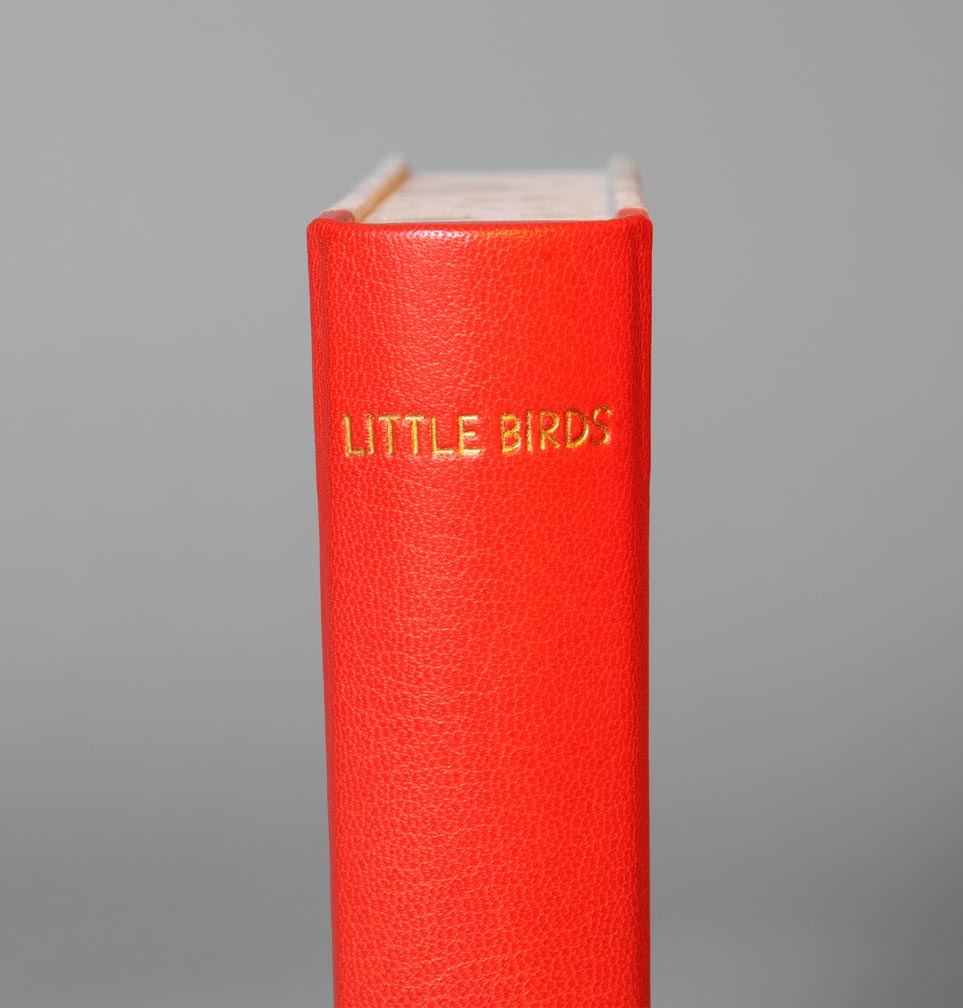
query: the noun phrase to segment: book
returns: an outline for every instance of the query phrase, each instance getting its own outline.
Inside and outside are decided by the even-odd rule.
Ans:
[[[335,1005],[339,1008],[523,1006],[527,1008],[637,1008],[649,1005],[648,702],[648,527],[650,450],[651,225],[632,163],[615,159],[606,172],[414,172],[392,157],[308,226],[320,547],[320,583]]]

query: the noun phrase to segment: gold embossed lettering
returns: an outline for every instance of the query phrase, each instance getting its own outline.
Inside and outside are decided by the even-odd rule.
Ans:
[[[455,455],[455,449],[442,447],[438,444],[437,418],[433,415],[430,419],[429,424],[431,451],[431,456]]]
[[[500,414],[501,448],[502,453],[509,453],[519,450],[522,442],[521,431],[521,419],[516,415],[508,413]]]
[[[344,455],[348,457],[414,455],[429,454],[433,457],[472,457],[494,448],[495,436],[494,424],[481,413],[380,413],[375,410],[367,413],[346,413],[342,415]],[[540,454],[552,448],[577,448],[583,445],[604,445],[612,442],[612,408],[600,405],[586,411],[570,406],[564,409],[531,409],[499,414],[498,441],[502,455],[515,453]],[[363,422],[364,434],[357,429]]]
[[[473,440],[477,438],[477,431],[471,429],[466,425],[471,424],[477,424],[480,419],[478,415],[460,414],[457,418],[458,446],[458,454],[462,456],[471,455],[477,455],[481,453],[483,449],[479,447],[469,447],[466,443],[469,439]]]
[[[592,414],[593,423],[604,433],[601,440],[590,439],[593,444],[608,444],[611,440],[611,435],[609,426],[600,420],[600,414],[604,413],[611,416],[611,411],[608,407],[600,406],[595,408]]]
[[[385,430],[385,453],[391,456],[394,452],[394,423],[400,423],[401,419],[401,415],[378,415],[377,422],[384,424]]]
[[[361,456],[365,454],[364,448],[355,448],[352,443],[351,422],[349,414],[345,414],[343,419],[345,434],[345,455],[349,457],[354,456]]]
[[[555,448],[560,447],[559,443],[554,436],[554,433],[558,428],[560,421],[560,417],[557,412],[550,410],[539,410],[539,444],[541,450],[545,450],[548,443],[552,444]],[[547,419],[549,421],[546,426]]]
[[[589,431],[589,425],[588,418],[579,410],[574,408],[566,409],[565,434],[565,445],[569,448],[576,448],[583,444],[588,437]],[[573,420],[576,416],[581,426],[580,431],[577,437],[573,437]]]
[[[374,454],[374,418],[372,414],[366,414],[365,418],[367,437],[367,450],[369,454]]]
[[[419,435],[418,424],[426,420],[425,416],[411,414],[413,415],[406,415],[401,419],[409,424],[410,429],[411,449],[413,455],[419,454]]]

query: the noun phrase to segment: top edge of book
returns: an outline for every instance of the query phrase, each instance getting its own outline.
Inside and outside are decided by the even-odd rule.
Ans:
[[[632,160],[613,156],[606,169],[597,171],[490,171],[412,172],[405,157],[395,155],[386,158],[322,216],[362,224],[399,224],[477,222],[588,221],[648,214],[642,198],[638,173]]]

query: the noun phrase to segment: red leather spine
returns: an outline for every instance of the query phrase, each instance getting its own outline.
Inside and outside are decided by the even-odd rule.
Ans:
[[[604,221],[371,225],[321,217],[308,227],[313,338],[335,1002],[338,1008],[490,1008],[637,1008],[649,1005],[647,682],[651,224],[639,212]]]

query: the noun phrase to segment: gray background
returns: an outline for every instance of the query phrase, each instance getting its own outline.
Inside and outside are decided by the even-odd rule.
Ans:
[[[942,1008],[963,1002],[963,662],[961,314],[961,8],[951,3],[340,3],[89,2],[5,6],[0,59],[3,104],[0,608],[0,1002],[13,1008],[254,1008],[328,1005],[330,980],[315,511],[304,224],[387,152],[402,150],[421,168],[595,167],[618,151],[638,158],[655,224],[654,429],[652,576],[652,752],[654,999],[657,1008]]]

